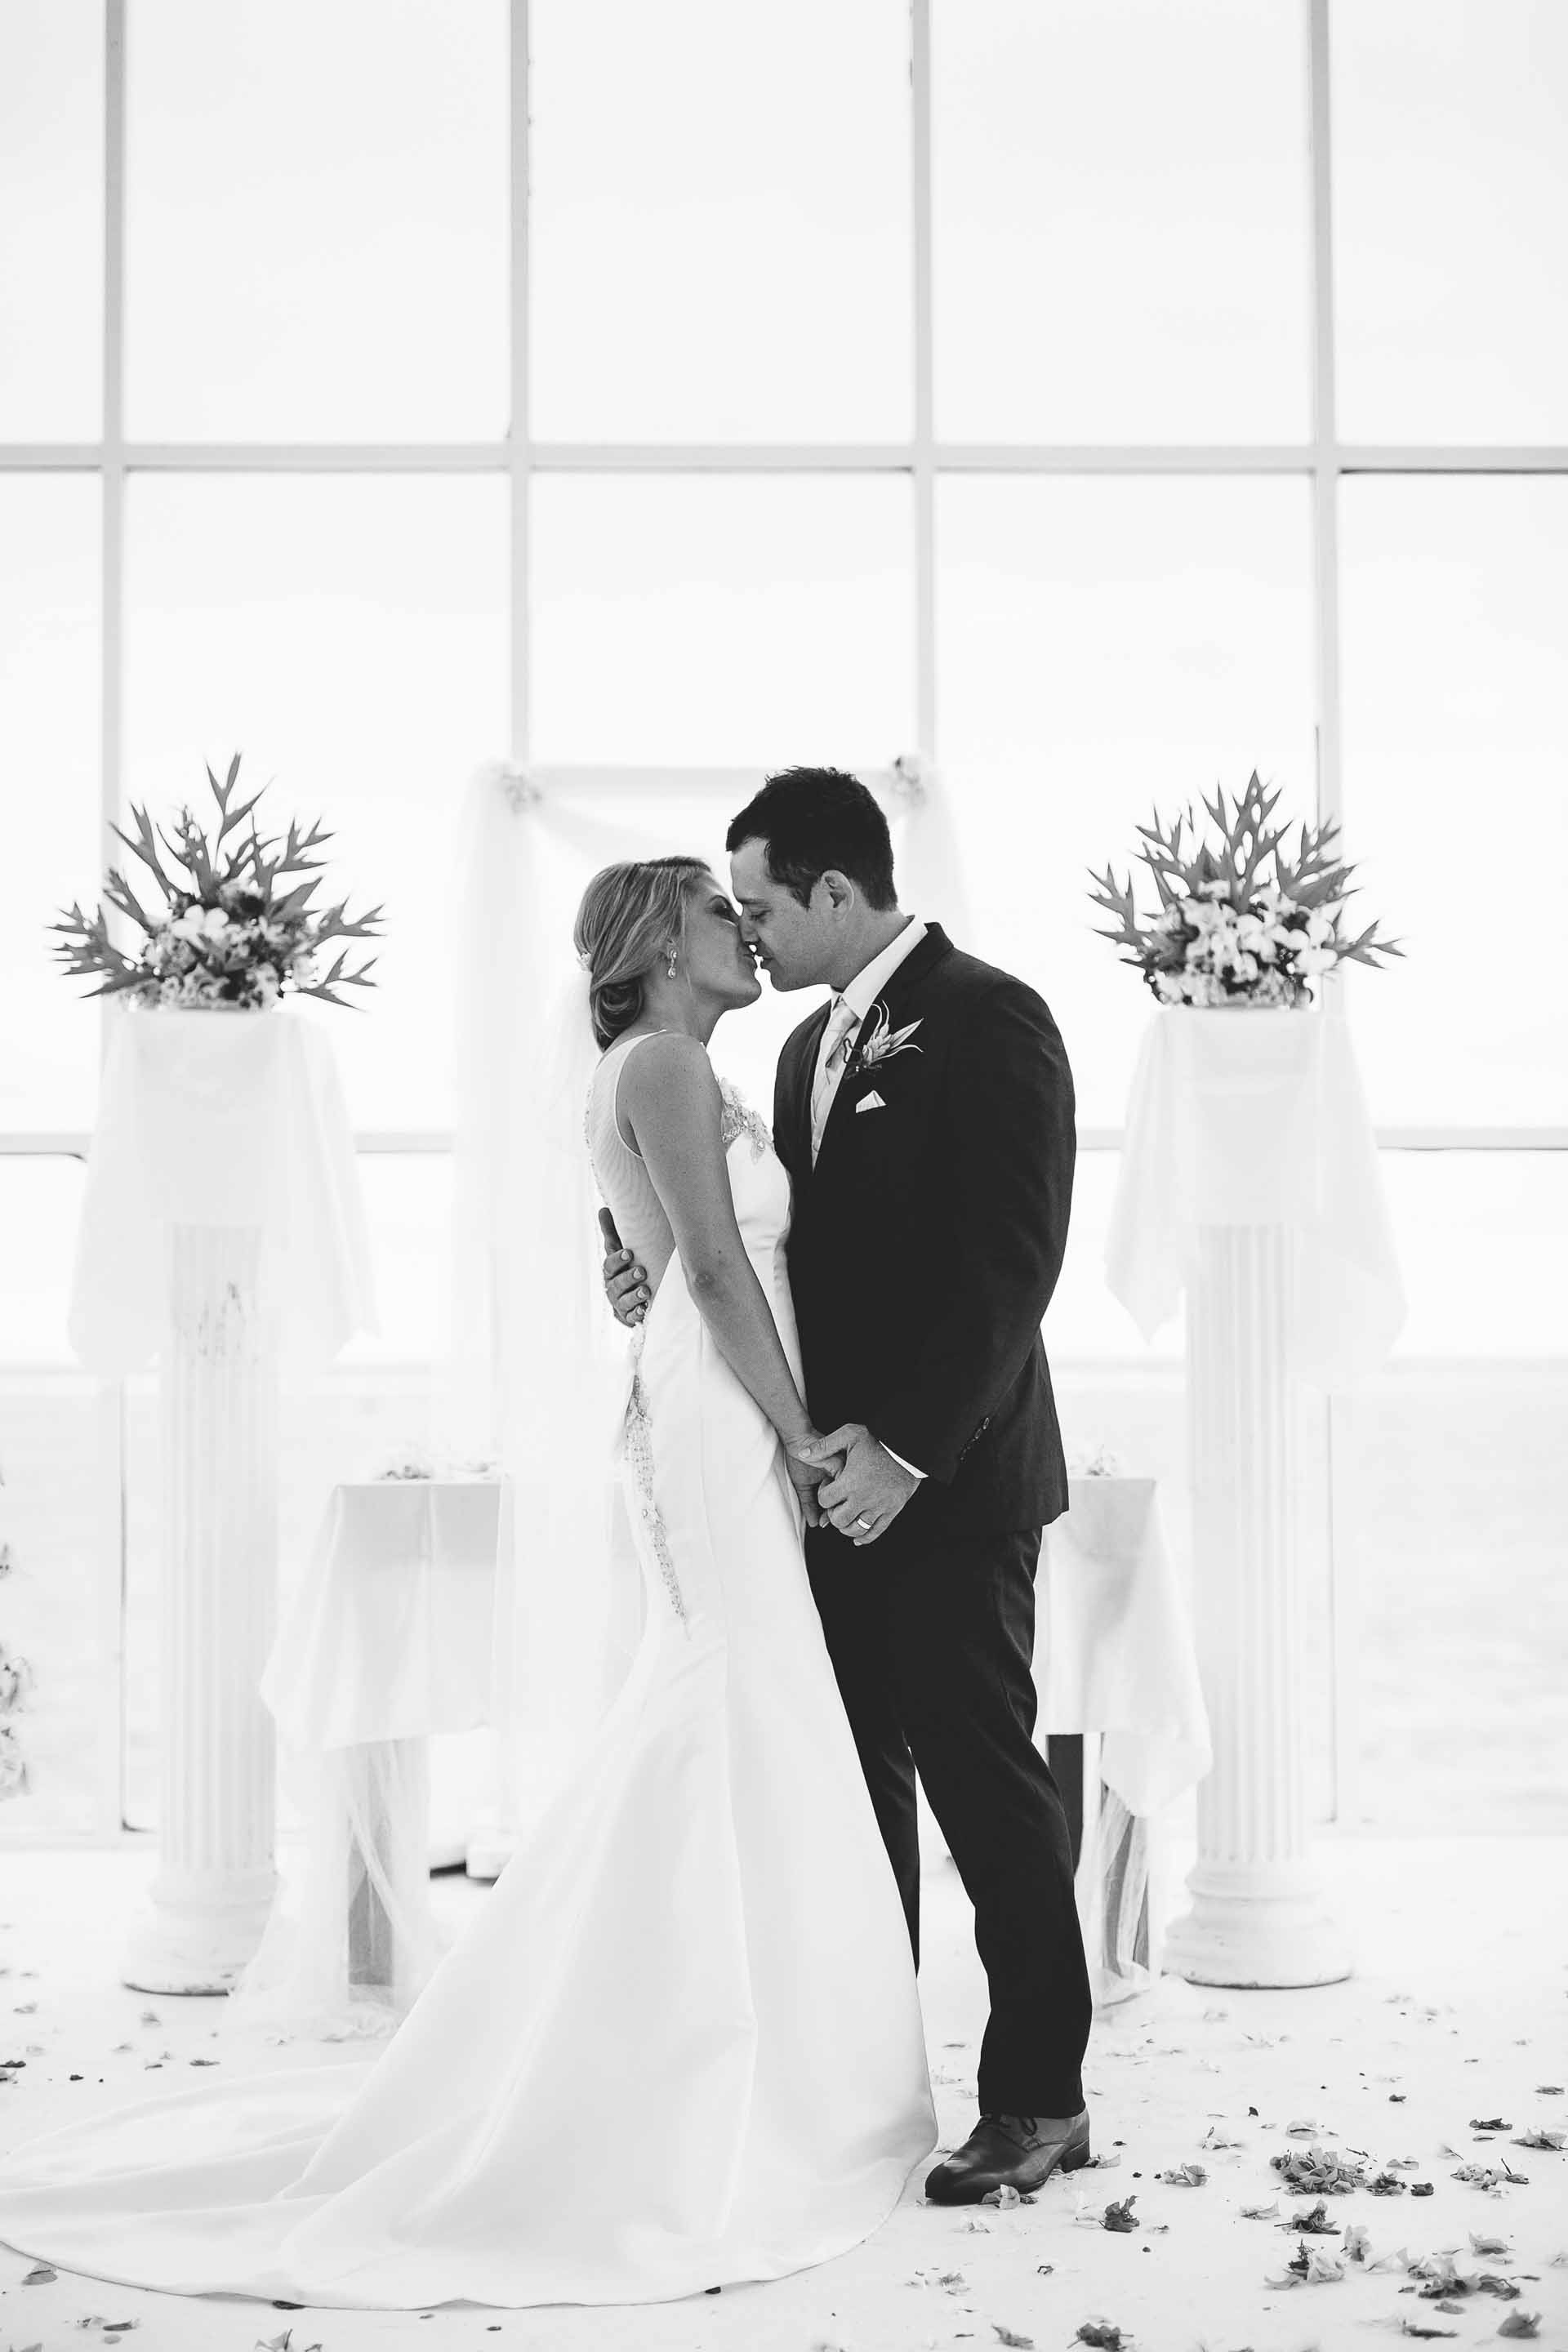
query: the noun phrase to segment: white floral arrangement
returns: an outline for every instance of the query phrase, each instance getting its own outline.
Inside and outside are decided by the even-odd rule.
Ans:
[[[1376,923],[1352,936],[1343,919],[1354,869],[1338,857],[1338,824],[1331,819],[1316,827],[1301,823],[1294,853],[1287,847],[1290,827],[1270,823],[1281,793],[1264,790],[1255,771],[1243,793],[1229,805],[1223,789],[1203,805],[1214,829],[1206,841],[1191,805],[1165,827],[1155,812],[1137,855],[1153,878],[1158,910],[1146,917],[1137,908],[1132,870],[1120,885],[1109,865],[1103,877],[1091,871],[1093,902],[1116,918],[1115,927],[1097,933],[1129,950],[1121,960],[1139,968],[1159,1002],[1167,1005],[1297,1007],[1310,1003],[1313,982],[1347,960],[1374,966],[1379,957],[1402,955],[1399,944],[1381,938]]]
[[[135,838],[115,826],[113,831],[153,877],[164,902],[149,914],[119,870],[110,869],[102,891],[106,902],[143,933],[134,954],[126,954],[110,941],[104,906],[87,917],[77,904],[51,929],[64,936],[56,952],[70,974],[99,979],[89,995],[119,994],[136,1006],[185,1009],[268,1009],[288,990],[343,1005],[339,987],[371,988],[373,958],[351,969],[347,946],[327,961],[333,942],[363,940],[378,931],[382,908],[351,919],[346,901],[317,908],[310,904],[319,884],[310,877],[324,862],[314,854],[332,837],[319,823],[304,830],[291,821],[286,835],[261,835],[253,814],[268,786],[241,801],[234,800],[240,762],[236,753],[222,784],[205,770],[217,812],[216,830],[209,840],[189,805],[180,808],[171,829],[154,827],[145,808],[132,807]]]

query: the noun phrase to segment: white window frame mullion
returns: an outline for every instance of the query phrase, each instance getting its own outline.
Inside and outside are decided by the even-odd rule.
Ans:
[[[124,518],[126,467],[123,408],[125,168],[125,0],[106,0],[105,88],[104,278],[101,444],[92,456],[100,478],[101,518],[100,625],[100,814],[106,863],[114,841],[109,827],[120,819],[122,784],[123,729]]]
[[[965,444],[931,441],[929,457],[932,472],[1037,475],[1230,476],[1311,475],[1320,461],[1317,444]],[[510,440],[492,443],[122,443],[119,457],[126,471],[430,474],[506,473],[514,463]],[[526,461],[529,474],[913,473],[921,456],[912,441],[889,444],[530,444]],[[1323,453],[1335,474],[1568,475],[1568,445],[1337,445]],[[0,472],[100,472],[106,454],[101,443],[0,443]]]
[[[1318,731],[1316,795],[1318,823],[1342,818],[1338,518],[1341,457],[1338,439],[1331,173],[1329,0],[1308,0],[1310,202],[1311,235],[1312,470],[1316,692]]]
[[[919,754],[934,761],[938,757],[935,509],[936,469],[933,404],[934,362],[932,222],[931,30],[930,0],[910,0],[912,331],[913,340],[913,526],[916,735]]]
[[[96,453],[100,493],[100,815],[104,865],[112,862],[117,845],[111,829],[121,819],[123,790],[126,447],[124,431],[126,74],[126,0],[105,0],[102,369],[100,444]],[[96,1524],[113,1534],[95,1575],[98,1622],[113,1632],[104,1644],[105,1674],[112,1678],[112,1694],[100,1692],[100,1767],[95,1784],[95,1825],[98,1835],[121,1836],[126,1819],[126,1701],[124,1663],[127,1561],[125,1495],[126,1389],[122,1381],[97,1384],[101,1435],[93,1469]],[[100,1060],[109,1050],[109,1006],[106,999],[100,1014]]]
[[[530,291],[529,213],[531,159],[531,70],[529,0],[510,0],[510,412],[507,453],[510,499],[510,722],[512,759],[520,767],[527,764],[531,734],[531,533]]]
[[[1343,801],[1340,613],[1340,484],[1332,194],[1330,0],[1307,0],[1310,248],[1313,609],[1316,720],[1316,812],[1318,824],[1343,824]],[[1301,1500],[1310,1504],[1324,1560],[1329,1617],[1329,1681],[1331,1817],[1338,1824],[1359,1820],[1362,1803],[1360,1600],[1338,1545],[1334,1399],[1303,1392],[1301,1410],[1312,1417],[1316,1470]],[[1325,993],[1329,1004],[1342,1012],[1342,980],[1337,971]]]

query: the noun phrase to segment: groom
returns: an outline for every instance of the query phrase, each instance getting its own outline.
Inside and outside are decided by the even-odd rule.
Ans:
[[[1066,1508],[1066,1467],[1039,1327],[1064,1255],[1075,1152],[1071,1072],[1050,1012],[1028,986],[955,949],[941,929],[899,909],[887,820],[866,786],[838,770],[795,768],[772,776],[726,835],[744,939],[781,992],[828,984],[836,994],[786,1041],[776,1077],[773,1144],[793,1181],[788,1265],[819,1455],[844,1458],[816,1496],[824,1523],[806,1533],[808,1571],[836,1674],[919,1956],[917,1773],[974,1907],[976,1941],[992,1997],[979,2067],[980,2121],[966,2143],[927,2177],[932,2202],[974,2202],[1004,2184],[1026,2192],[1090,2152],[1080,2070],[1091,2012],[1063,1802],[1034,1738],[1034,1581],[1044,1526]],[[630,1307],[639,1269],[606,1262],[611,1297]]]

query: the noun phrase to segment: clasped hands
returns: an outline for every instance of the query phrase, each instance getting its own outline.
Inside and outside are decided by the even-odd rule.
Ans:
[[[876,1540],[903,1508],[921,1482],[892,1457],[865,1425],[850,1423],[823,1435],[794,1443],[785,1449],[791,1459],[791,1475],[799,1488],[798,1468],[820,1479],[813,1497],[816,1517],[807,1514],[809,1524],[829,1524],[858,1548]]]
[[[785,1447],[785,1462],[808,1526],[830,1525],[858,1549],[878,1539],[908,1502],[921,1482],[892,1457],[864,1424],[850,1423],[826,1433],[796,1440]],[[629,1327],[639,1323],[646,1314],[649,1296],[643,1269],[619,1243],[606,1212],[600,1214],[607,1248],[603,1268],[605,1294],[618,1319]]]

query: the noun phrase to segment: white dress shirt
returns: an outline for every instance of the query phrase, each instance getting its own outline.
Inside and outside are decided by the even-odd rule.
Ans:
[[[912,916],[889,945],[849,981],[835,1000],[819,1049],[813,1082],[812,1159],[815,1165],[826,1124],[859,1028],[894,972],[926,936],[927,927],[920,918]],[[894,1453],[891,1457],[919,1480],[927,1475]],[[846,1028],[840,1014],[841,1007],[854,1016]]]

